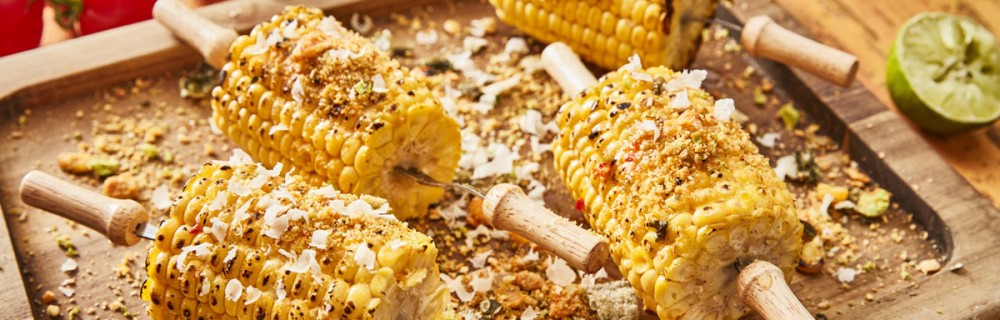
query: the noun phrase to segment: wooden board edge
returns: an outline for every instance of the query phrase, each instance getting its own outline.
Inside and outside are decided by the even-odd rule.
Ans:
[[[13,245],[15,240],[11,236],[7,224],[7,217],[15,217],[12,215],[8,215],[0,206],[0,213],[3,217],[0,221],[0,298],[4,302],[0,304],[0,313],[4,318],[13,319],[26,319],[32,317],[30,302],[27,292],[26,284],[23,280],[20,262],[16,255]]]
[[[945,162],[924,139],[897,114],[877,100],[873,94],[857,82],[846,88],[839,87],[797,70],[789,71],[843,122],[848,124],[847,135],[851,142],[852,154],[867,155],[856,160],[869,163],[864,168],[884,167],[889,170],[874,172],[876,180],[893,184],[892,189],[910,192],[917,203],[908,203],[903,206],[929,227],[941,233],[942,251],[948,253],[945,269],[908,289],[879,295],[876,301],[865,306],[836,308],[829,310],[846,318],[896,318],[900,315],[915,313],[916,318],[994,318],[1000,316],[1000,295],[995,294],[1000,288],[1000,252],[994,248],[1000,247],[1000,211]],[[739,1],[731,11],[738,21],[744,21],[752,15],[767,14],[785,27],[803,34],[808,34],[801,25],[776,4],[759,0]],[[963,268],[950,271],[960,263]],[[964,230],[958,234],[951,230]]]

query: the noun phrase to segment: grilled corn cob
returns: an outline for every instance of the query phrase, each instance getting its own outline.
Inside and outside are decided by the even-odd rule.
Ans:
[[[423,78],[412,74],[374,46],[371,42],[346,29],[331,17],[324,17],[320,10],[291,6],[268,22],[257,25],[249,35],[237,38],[230,47],[230,61],[223,66],[223,82],[212,91],[213,124],[259,161],[270,167],[279,162],[287,163],[314,185],[326,181],[344,192],[375,195],[388,199],[399,218],[406,219],[426,213],[428,205],[442,198],[443,189],[420,185],[403,175],[393,173],[393,167],[415,168],[439,181],[452,181],[461,153],[459,127],[432,94]]]
[[[637,52],[646,64],[666,66],[679,69],[685,67],[694,56],[706,20],[713,15],[718,0],[647,1],[643,0],[585,1],[516,0],[490,0],[496,9],[497,16],[507,23],[542,41],[549,43],[560,41],[568,44],[585,59],[606,69],[613,69],[624,64],[629,56]]]
[[[435,260],[437,251],[430,238],[407,227],[389,214],[387,202],[380,198],[342,194],[329,186],[315,189],[296,176],[282,178],[276,170],[270,171],[252,162],[247,154],[229,163],[208,163],[190,180],[170,210],[170,217],[161,224],[146,261],[147,279],[142,288],[142,298],[149,302],[149,312],[153,319],[170,318],[312,319],[328,317],[359,319],[438,319],[450,316],[449,291],[441,282]]]
[[[779,266],[789,281],[799,256],[802,226],[797,218],[792,196],[744,131],[721,110],[715,110],[713,97],[699,88],[704,72],[678,73],[662,67],[648,69],[620,70],[607,75],[597,84],[563,106],[557,120],[561,131],[554,148],[557,170],[575,197],[584,203],[586,217],[596,231],[608,237],[613,258],[649,309],[655,311],[661,319],[738,318],[749,311],[737,297],[735,281],[739,272],[733,265],[742,261],[764,260]]]

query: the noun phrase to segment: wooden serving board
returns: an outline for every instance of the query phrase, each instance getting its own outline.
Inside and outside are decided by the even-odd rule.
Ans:
[[[205,139],[185,144],[170,136],[164,144],[177,152],[178,162],[199,163],[213,158],[203,152],[204,144],[221,151],[231,144],[207,134],[208,107],[179,97],[177,83],[184,70],[190,70],[200,58],[155,21],[148,21],[0,59],[0,171],[0,198],[5,219],[0,221],[0,312],[6,318],[43,317],[45,305],[38,302],[45,290],[53,290],[69,277],[58,269],[66,257],[53,241],[54,234],[68,235],[82,254],[77,260],[85,272],[76,275],[75,298],[67,298],[56,292],[60,301],[75,300],[82,310],[93,306],[99,315],[118,315],[102,309],[101,304],[121,299],[126,309],[139,314],[146,308],[137,295],[143,276],[144,245],[128,248],[114,247],[91,231],[88,236],[59,219],[25,207],[17,198],[17,183],[26,171],[36,168],[61,175],[54,161],[59,152],[76,150],[73,131],[81,131],[86,142],[92,121],[103,119],[110,113],[126,117],[162,116],[172,128],[190,126],[191,134]],[[878,281],[860,281],[844,289],[829,275],[797,275],[792,287],[811,311],[845,319],[864,318],[1000,318],[1000,233],[1000,213],[958,176],[913,130],[857,83],[844,89],[780,65],[747,57],[744,52],[717,54],[721,41],[703,45],[692,67],[710,70],[705,86],[712,94],[736,98],[738,107],[763,129],[778,126],[773,116],[776,106],[744,108],[753,98],[747,91],[727,87],[727,76],[753,66],[777,83],[774,96],[784,101],[789,100],[805,112],[804,121],[822,126],[820,132],[843,144],[842,150],[893,195],[900,208],[887,213],[895,217],[882,228],[909,228],[906,215],[929,233],[929,240],[907,239],[898,244],[883,245],[877,252],[891,257],[906,251],[920,259],[938,257],[945,265],[941,272],[909,281],[897,281],[899,270],[883,270]],[[454,17],[466,25],[468,20],[493,14],[489,5],[482,1],[442,2],[426,9],[434,1],[309,0],[296,3],[323,8],[345,21],[356,11],[367,14],[394,31],[394,37],[409,37],[406,28],[389,27],[388,12],[422,16],[431,21]],[[257,0],[223,2],[198,11],[215,22],[245,31],[290,3]],[[798,31],[802,29],[782,9],[765,0],[745,0],[719,10],[719,18],[740,22],[755,14],[767,14],[783,26]],[[115,110],[103,109],[107,92],[126,87],[139,76],[152,82],[149,90],[116,97]],[[559,214],[579,217],[563,186],[556,184],[546,198]],[[113,275],[125,250],[135,253],[129,274],[136,279],[131,281]],[[518,33],[508,27],[502,27],[493,41]],[[24,210],[30,213],[25,222],[8,213]],[[821,300],[831,301],[832,308],[818,311],[815,306]],[[958,262],[965,266],[957,272],[947,271]],[[872,301],[856,302],[873,291]],[[23,132],[23,137],[13,139],[14,131]],[[17,121],[30,109],[25,123]],[[125,285],[118,293],[109,287]]]

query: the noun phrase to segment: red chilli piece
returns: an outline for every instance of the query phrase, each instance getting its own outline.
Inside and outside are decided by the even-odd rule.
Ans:
[[[580,211],[584,211],[585,209],[585,204],[583,199],[578,199],[575,204],[575,208]]]
[[[199,223],[198,223],[194,225],[189,231],[190,234],[195,235],[199,234],[203,232],[203,225]]]

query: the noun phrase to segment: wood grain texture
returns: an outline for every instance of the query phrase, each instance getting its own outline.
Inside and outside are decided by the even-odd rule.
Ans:
[[[737,291],[744,303],[764,318],[771,320],[785,319],[790,320],[812,320],[813,316],[806,309],[788,287],[783,272],[777,267],[769,262],[758,260],[745,267],[738,276]]]
[[[794,16],[817,40],[857,55],[861,62],[859,79],[883,104],[894,106],[887,92],[885,68],[891,43],[898,29],[915,14],[928,11],[941,11],[968,16],[983,24],[996,35],[1000,34],[1000,1],[990,0],[918,0],[906,1],[900,0],[882,1],[860,0],[818,0],[812,1],[790,0],[774,0]],[[978,190],[991,198],[994,206],[1000,207],[1000,122],[988,128],[949,136],[941,136],[918,131],[921,135],[940,155]],[[918,127],[907,121],[913,129]]]

